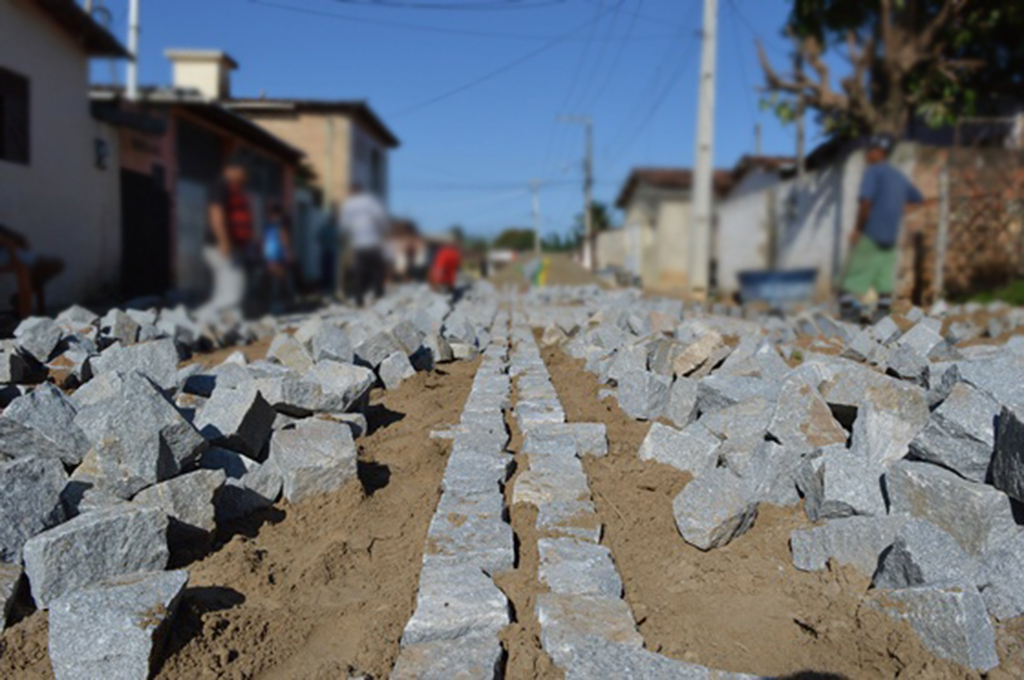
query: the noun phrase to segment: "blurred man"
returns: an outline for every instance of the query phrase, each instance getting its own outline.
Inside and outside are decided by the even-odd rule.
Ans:
[[[18,318],[24,318],[31,315],[33,297],[37,298],[37,314],[44,315],[46,307],[45,298],[45,287],[48,282],[63,272],[65,266],[62,260],[40,255],[32,250],[26,237],[0,224],[0,271],[14,272],[17,278],[17,292],[12,299]]]
[[[443,239],[440,247],[436,253],[429,274],[429,282],[433,290],[440,292],[455,293],[458,274],[461,268],[461,252],[456,238],[452,235],[446,235]]]
[[[377,300],[383,297],[386,268],[384,252],[385,241],[389,227],[389,219],[386,211],[379,200],[356,183],[352,187],[351,194],[342,207],[341,218],[341,228],[347,239],[352,255],[354,297],[357,305],[363,307],[366,294],[372,290]]]
[[[894,138],[883,133],[872,137],[868,142],[867,165],[860,188],[858,218],[850,241],[852,250],[846,272],[841,284],[840,310],[843,320],[859,322],[861,314],[861,298],[873,289],[879,297],[875,316],[880,319],[890,313],[898,255],[898,246],[902,221],[908,205],[919,205],[924,201],[921,193],[904,174],[890,164],[888,158],[895,144]]]
[[[213,288],[211,298],[201,311],[211,315],[231,310],[240,310],[245,298],[249,271],[257,260],[257,247],[255,241],[255,213],[248,191],[248,177],[246,169],[238,158],[232,158],[224,169],[223,178],[216,188],[208,207],[208,222],[207,245],[204,249],[204,258],[211,270],[213,281]]]

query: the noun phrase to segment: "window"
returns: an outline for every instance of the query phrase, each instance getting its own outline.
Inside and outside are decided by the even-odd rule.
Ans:
[[[29,79],[0,67],[0,160],[27,165],[30,161],[29,88]]]

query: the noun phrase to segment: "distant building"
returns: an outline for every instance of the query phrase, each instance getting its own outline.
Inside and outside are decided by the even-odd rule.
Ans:
[[[93,57],[127,58],[128,54],[119,42],[93,20],[72,0],[24,0],[0,2],[0,222],[26,235],[35,249],[65,260],[66,271],[48,287],[49,302],[60,305],[102,291],[116,283],[120,249],[120,202],[117,163],[119,140],[116,130],[92,117],[89,102],[89,59]],[[17,286],[9,276],[0,280],[0,300],[7,301]]]
[[[637,168],[631,172],[619,194],[616,205],[624,214],[621,239],[623,268],[645,288],[662,292],[684,290],[687,284],[689,233],[691,214],[693,171],[683,168]],[[716,196],[721,197],[728,191],[732,183],[732,174],[725,170],[715,170],[714,181]]]

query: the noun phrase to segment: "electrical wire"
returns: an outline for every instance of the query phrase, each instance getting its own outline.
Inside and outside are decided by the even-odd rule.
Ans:
[[[589,27],[599,21],[602,13],[599,13],[595,18],[562,34],[520,57],[466,83],[391,114],[393,118],[401,117],[428,107],[462,93],[488,81],[562,44],[579,30]]]
[[[342,22],[384,27],[431,34],[489,38],[507,40],[540,42],[553,39],[558,36],[458,28],[447,26],[441,26],[359,16],[270,0],[249,0],[250,4],[304,15],[337,20]],[[671,34],[657,34],[653,33],[631,36],[630,41],[655,41],[671,39]]]
[[[444,0],[440,1],[432,0],[333,0],[338,4],[362,7],[421,10],[468,11],[485,11],[519,9],[528,9],[565,4],[566,0]]]
[[[746,67],[740,47],[740,41],[738,24],[739,22],[739,8],[736,0],[728,0],[731,9],[732,19],[731,25],[733,36],[733,43],[735,58],[739,66],[740,73],[744,94],[744,99],[747,105],[751,125],[752,129],[756,124],[757,120],[756,108],[753,103],[752,98],[752,93]]]

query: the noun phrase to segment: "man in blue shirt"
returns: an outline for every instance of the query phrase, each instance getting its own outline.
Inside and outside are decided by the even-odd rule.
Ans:
[[[851,236],[851,254],[847,270],[841,284],[840,311],[845,320],[856,322],[860,320],[860,299],[873,288],[879,297],[875,317],[881,318],[889,314],[895,283],[895,272],[898,260],[898,245],[902,220],[908,205],[920,206],[924,199],[920,192],[905,175],[887,161],[896,141],[891,136],[879,134],[870,138],[867,153],[868,166],[864,173],[859,194],[859,210],[856,225]]]

